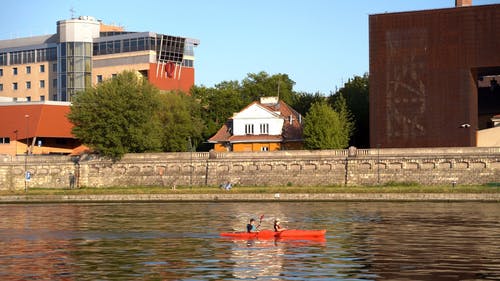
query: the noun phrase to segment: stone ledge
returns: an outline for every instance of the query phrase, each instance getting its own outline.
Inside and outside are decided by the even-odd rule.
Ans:
[[[0,203],[46,203],[61,202],[65,203],[70,202],[175,202],[213,202],[220,201],[227,202],[236,201],[234,202],[281,201],[357,201],[438,201],[461,202],[473,201],[490,202],[500,202],[500,193],[391,193],[299,193],[251,194],[219,193],[217,194],[119,194],[97,195],[22,195],[0,196]]]

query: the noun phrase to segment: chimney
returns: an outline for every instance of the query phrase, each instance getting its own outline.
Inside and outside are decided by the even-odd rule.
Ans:
[[[455,7],[459,7],[472,6],[472,0],[455,0]]]

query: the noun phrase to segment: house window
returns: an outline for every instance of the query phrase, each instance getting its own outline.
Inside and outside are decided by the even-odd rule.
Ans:
[[[267,146],[262,146],[261,149],[261,151],[269,151],[269,147]]]
[[[29,74],[31,73],[31,66],[26,66],[26,73]]]
[[[10,138],[8,137],[0,137],[0,144],[9,144],[10,142]]]
[[[245,124],[245,134],[254,134],[254,125],[252,124]]]
[[[45,88],[45,80],[41,80],[39,81],[40,83],[40,88]]]
[[[17,75],[18,73],[18,69],[19,68],[15,67],[13,69],[13,75]]]
[[[45,72],[45,65],[40,65],[40,71],[41,73]]]
[[[260,134],[269,134],[269,124],[267,123],[263,124],[260,124]]]
[[[18,88],[18,84],[19,83],[15,82],[13,83],[12,84],[13,90],[17,90]]]
[[[40,101],[45,101],[45,96],[43,95],[40,96]]]
[[[101,75],[97,75],[97,83],[101,83],[103,80],[103,76]]]
[[[57,88],[57,79],[53,79],[53,87],[56,88]]]
[[[3,69],[0,68],[0,76],[3,76]]]
[[[31,100],[31,96],[27,96],[26,99],[29,103]]]
[[[3,84],[0,84],[0,91],[3,91]]]
[[[26,83],[26,87],[27,89],[31,89],[31,81],[27,81]]]
[[[53,66],[52,69],[53,72],[57,72],[57,63],[55,63],[51,66]]]

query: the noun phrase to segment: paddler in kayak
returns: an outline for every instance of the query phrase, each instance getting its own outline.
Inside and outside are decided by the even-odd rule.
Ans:
[[[280,221],[278,218],[274,220],[274,231],[276,232],[280,232],[286,230],[286,228],[285,228],[280,225]]]
[[[249,224],[247,224],[247,232],[249,233],[254,232],[258,232],[258,228],[260,227],[260,223],[258,226],[255,226],[255,219],[253,218],[251,218],[249,222]]]

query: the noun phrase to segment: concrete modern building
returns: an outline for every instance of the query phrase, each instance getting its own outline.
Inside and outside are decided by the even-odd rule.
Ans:
[[[214,144],[214,150],[219,152],[230,151],[268,151],[298,149],[302,149],[303,145],[303,131],[302,116],[288,105],[276,97],[262,97],[260,101],[256,101],[250,104],[239,112],[235,113],[217,133],[207,141]]]
[[[495,143],[495,141],[478,141],[479,132],[493,126],[492,118],[500,113],[500,89],[497,82],[500,76],[500,39],[498,35],[500,24],[500,4],[473,6],[471,0],[456,0],[456,7],[441,9],[370,15],[369,19],[370,37],[370,147],[471,147],[486,143]],[[496,136],[500,137],[498,130]]]
[[[106,25],[90,16],[57,21],[57,34],[5,40],[0,40],[0,97],[9,97],[14,100],[41,101],[70,101],[73,94],[113,76],[125,70],[137,71],[160,89],[167,90],[181,90],[187,92],[194,83],[194,48],[199,44],[199,40],[150,32],[129,32],[120,27]]]

